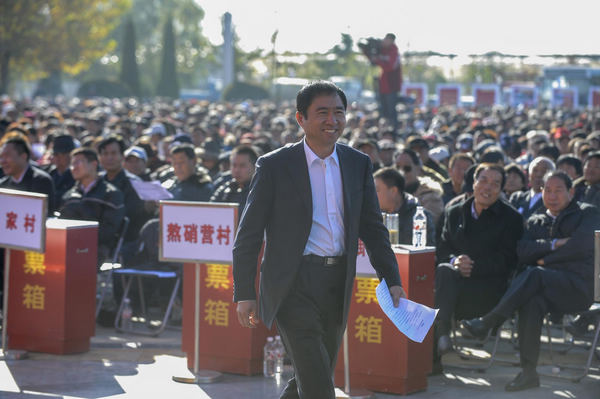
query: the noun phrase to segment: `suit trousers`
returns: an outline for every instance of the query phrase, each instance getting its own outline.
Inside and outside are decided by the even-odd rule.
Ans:
[[[292,288],[282,303],[276,316],[276,323],[286,349],[293,363],[295,374],[282,394],[280,398],[325,399],[334,399],[334,388],[332,378],[340,343],[344,329],[343,320],[344,292],[346,272],[346,262],[333,266],[312,263],[303,259]]]
[[[573,274],[564,271],[539,267],[528,267],[512,281],[507,291],[498,304],[491,312],[506,319],[511,317],[515,311],[518,311],[518,325],[520,360],[522,369],[535,370],[539,356],[541,331],[544,317],[548,312],[563,314],[587,310],[591,304],[584,293],[572,283]]]
[[[494,281],[487,279],[465,278],[448,263],[442,263],[436,268],[435,283],[435,307],[439,309],[437,320],[437,335],[449,335],[452,319],[458,320],[482,316],[494,308],[502,296],[506,287],[506,281]]]

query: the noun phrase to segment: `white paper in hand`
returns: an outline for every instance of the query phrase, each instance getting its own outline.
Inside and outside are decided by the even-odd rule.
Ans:
[[[384,278],[376,288],[376,295],[380,306],[384,312],[397,328],[411,340],[421,343],[424,339],[431,327],[439,309],[433,309],[421,304],[402,298],[401,298],[398,308],[394,307],[392,298]]]

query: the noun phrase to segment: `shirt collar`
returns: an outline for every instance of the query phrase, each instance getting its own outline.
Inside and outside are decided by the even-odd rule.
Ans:
[[[320,160],[321,158],[313,152],[306,142],[306,139],[303,139],[303,142],[304,148],[307,164],[309,166],[316,160]],[[322,160],[327,162],[329,159],[333,160],[338,167],[339,167],[339,160],[337,152],[337,145],[333,152],[329,156]]]
[[[11,177],[11,179],[13,183],[17,184],[21,183],[25,175],[31,166],[29,164],[23,171],[21,175],[20,175],[18,179]]]
[[[542,194],[542,192],[541,191],[537,193],[532,189],[530,189],[530,195],[531,199],[533,199],[541,196]]]
[[[80,188],[84,194],[86,194],[90,192],[93,187],[97,184],[98,180],[99,179],[96,179],[91,182],[91,183],[84,187],[81,183],[80,186]]]

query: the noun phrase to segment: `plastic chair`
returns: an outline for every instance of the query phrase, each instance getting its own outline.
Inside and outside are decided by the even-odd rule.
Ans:
[[[98,275],[99,281],[99,287],[97,295],[97,303],[95,315],[96,319],[98,318],[104,299],[112,287],[112,274],[113,270],[120,268],[122,264],[117,263],[119,255],[129,223],[129,218],[125,215],[119,230],[119,236],[110,262],[106,262],[101,265]]]

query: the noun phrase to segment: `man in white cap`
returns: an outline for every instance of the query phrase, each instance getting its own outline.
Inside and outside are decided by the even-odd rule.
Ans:
[[[145,150],[138,146],[131,146],[125,151],[124,155],[125,159],[124,160],[123,167],[129,172],[137,176],[145,181],[150,181],[149,171],[147,168],[147,162],[148,158]]]

